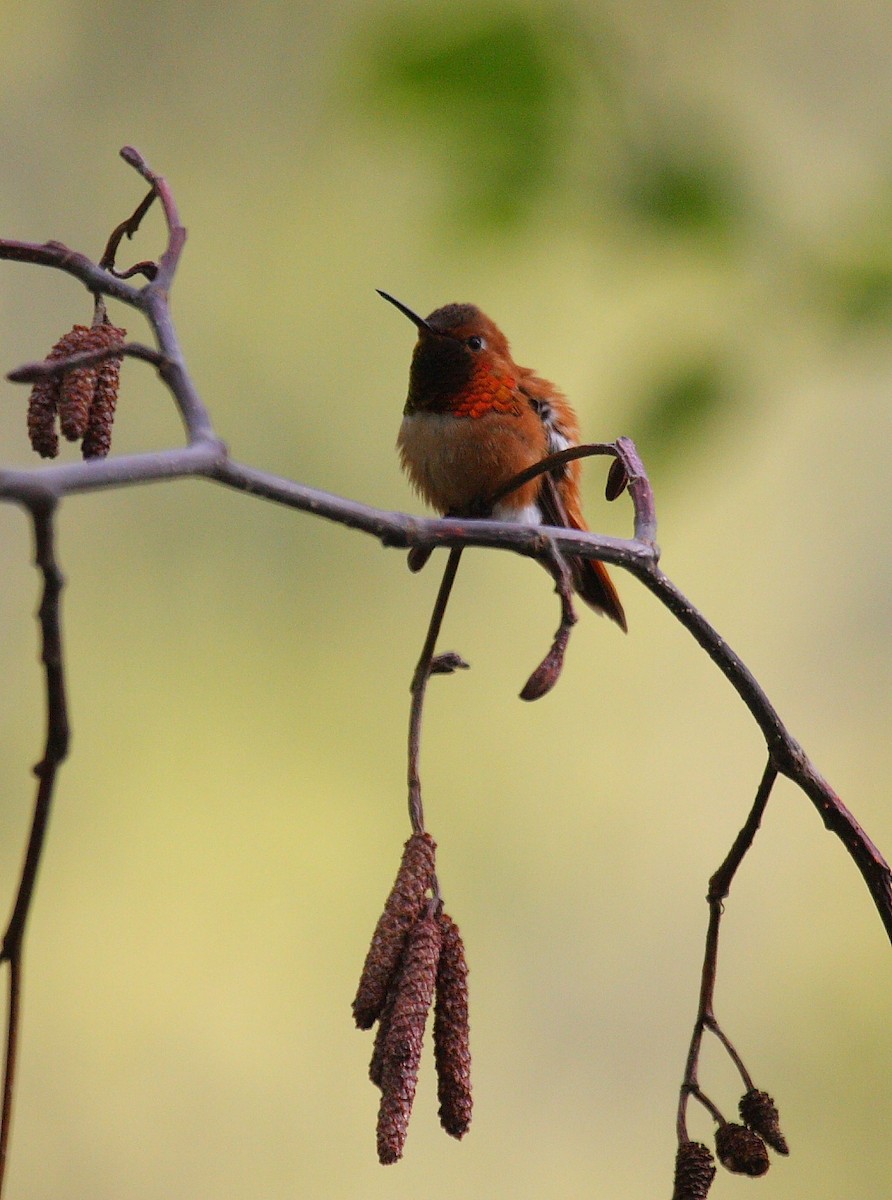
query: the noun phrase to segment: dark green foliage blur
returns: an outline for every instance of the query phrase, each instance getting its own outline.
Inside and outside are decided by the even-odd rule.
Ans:
[[[857,257],[831,267],[825,283],[829,302],[835,306],[837,316],[841,323],[849,325],[853,330],[869,328],[878,325],[888,325],[892,319],[892,261],[887,247],[885,253],[881,252],[860,261]]]
[[[669,235],[685,234],[707,240],[713,235],[731,235],[738,228],[741,220],[741,185],[734,175],[729,159],[698,146],[666,147],[656,142],[639,155],[638,164],[631,166],[625,191],[621,198],[630,218],[637,218],[650,225],[656,235],[662,230]]]
[[[646,392],[631,419],[635,430],[634,439],[651,473],[665,471],[674,462],[680,462],[713,433],[716,424],[734,399],[733,386],[728,368],[718,360],[697,360],[679,363],[674,369],[664,372]]]
[[[462,220],[484,228],[512,227],[534,217],[536,199],[555,182],[560,135],[572,116],[573,97],[569,58],[561,50],[547,26],[520,12],[509,10],[500,15],[475,13],[473,20],[456,21],[408,14],[398,23],[386,22],[372,39],[373,79],[388,115],[423,124],[423,132],[443,162],[447,161]]]

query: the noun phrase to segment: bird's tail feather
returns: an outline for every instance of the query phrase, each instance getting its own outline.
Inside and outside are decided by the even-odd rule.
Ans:
[[[570,557],[568,563],[575,591],[594,610],[607,616],[614,621],[626,632],[627,626],[625,614],[616,589],[604,565],[600,561]],[[539,498],[543,518],[546,523],[587,532],[587,526],[577,506],[572,504],[572,496],[551,477],[546,476]]]

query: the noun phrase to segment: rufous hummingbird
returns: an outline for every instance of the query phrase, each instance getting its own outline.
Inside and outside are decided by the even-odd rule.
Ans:
[[[587,530],[581,509],[579,461],[573,460],[550,472],[552,482],[541,474],[493,503],[491,498],[516,475],[549,455],[579,444],[578,418],[564,395],[551,383],[513,361],[507,340],[493,321],[471,304],[447,304],[423,318],[386,292],[378,292],[412,321],[419,331],[411,362],[408,394],[397,442],[403,468],[422,497],[443,515],[485,517],[534,525],[542,524]],[[622,603],[605,568],[599,561],[568,557],[573,589],[593,608],[627,629]]]

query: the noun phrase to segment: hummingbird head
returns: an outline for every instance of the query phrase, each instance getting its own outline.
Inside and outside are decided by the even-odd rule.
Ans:
[[[379,294],[402,312],[418,329],[419,335],[412,357],[406,413],[417,411],[450,411],[464,399],[480,390],[480,384],[494,379],[513,388],[517,371],[511,358],[508,342],[495,323],[474,305],[452,303],[436,309],[425,319],[387,293],[379,290]]]

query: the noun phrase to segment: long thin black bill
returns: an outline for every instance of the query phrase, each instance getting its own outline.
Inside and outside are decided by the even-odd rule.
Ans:
[[[376,289],[379,295],[394,306],[419,328],[431,333],[435,332],[428,324],[426,320],[421,317],[401,302],[391,295],[380,289]]]

